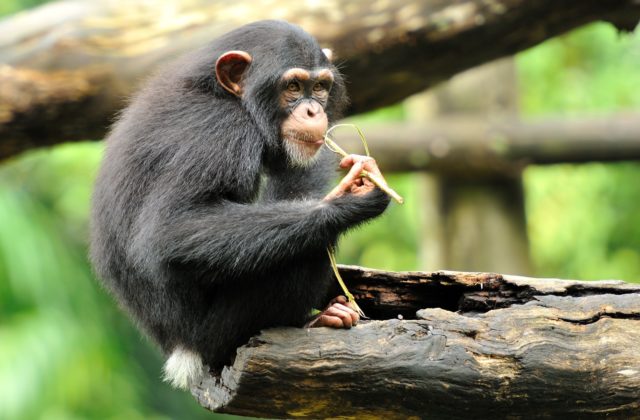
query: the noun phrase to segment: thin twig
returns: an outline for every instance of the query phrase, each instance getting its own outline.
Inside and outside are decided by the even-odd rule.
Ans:
[[[352,308],[363,318],[367,318],[365,314],[356,302],[354,296],[350,292],[346,286],[339,272],[335,256],[335,250],[331,245],[327,249],[328,254],[331,265],[337,280],[343,291],[347,299],[351,304]]]

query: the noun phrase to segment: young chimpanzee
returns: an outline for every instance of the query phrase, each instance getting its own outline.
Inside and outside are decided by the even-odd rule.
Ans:
[[[296,26],[281,21],[261,21],[239,28],[177,61],[152,78],[121,115],[106,141],[106,151],[93,196],[91,255],[97,274],[137,322],[159,343],[169,357],[164,372],[173,385],[185,388],[201,378],[205,364],[215,370],[230,362],[236,349],[262,328],[279,325],[351,327],[359,318],[343,297],[334,298],[319,316],[311,320],[311,309],[326,304],[333,278],[326,250],[344,231],[383,212],[390,199],[360,174],[363,169],[380,174],[374,160],[353,154],[340,162],[340,166],[351,170],[328,195],[325,190],[338,164],[331,153],[321,148],[327,125],[337,119],[347,99],[342,77],[312,37]]]

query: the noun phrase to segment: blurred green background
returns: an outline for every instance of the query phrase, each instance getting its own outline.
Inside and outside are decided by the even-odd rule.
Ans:
[[[197,405],[187,393],[174,391],[160,381],[161,357],[155,348],[135,330],[93,278],[86,258],[87,220],[92,183],[103,149],[101,142],[87,142],[34,151],[0,165],[0,419],[145,418],[215,418]],[[640,281],[640,165],[635,163],[594,164],[529,167],[525,174],[526,212],[535,275],[582,279],[616,278],[634,282]],[[640,34],[620,35],[608,24],[593,24],[520,54],[516,57],[522,113],[526,118],[540,115],[603,114],[640,107]],[[340,262],[393,270],[418,270],[422,267],[417,255],[420,211],[415,175],[388,175],[389,181],[407,200],[406,206],[392,206],[386,216],[343,239],[339,258]],[[33,0],[2,0],[0,14],[6,15],[40,2]],[[373,118],[402,119],[402,105],[376,113]]]

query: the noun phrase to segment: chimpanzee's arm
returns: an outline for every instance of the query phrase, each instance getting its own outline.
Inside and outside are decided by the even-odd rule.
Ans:
[[[231,278],[275,266],[300,257],[323,252],[327,246],[335,241],[340,233],[383,212],[389,202],[388,197],[378,189],[362,196],[346,195],[329,201],[311,200],[301,200],[243,204],[225,201],[213,206],[189,207],[174,213],[170,217],[156,217],[145,220],[145,229],[139,231],[132,248],[135,257],[146,267],[165,267],[169,263],[192,263],[206,270],[214,270]]]

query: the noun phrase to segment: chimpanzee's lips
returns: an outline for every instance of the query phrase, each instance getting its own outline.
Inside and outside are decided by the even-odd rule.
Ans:
[[[314,136],[297,133],[285,133],[284,139],[288,141],[292,141],[303,144],[307,145],[311,145],[319,147],[324,144],[324,138],[322,137],[319,138]]]
[[[305,144],[321,146],[323,143],[324,145],[324,141],[323,139],[315,140],[311,139],[311,140],[295,138],[292,138],[290,139],[296,142]]]

